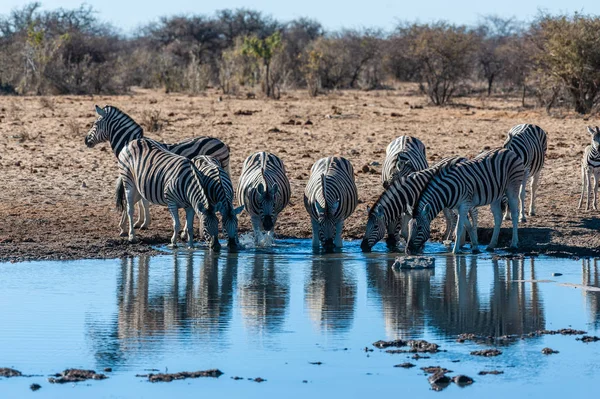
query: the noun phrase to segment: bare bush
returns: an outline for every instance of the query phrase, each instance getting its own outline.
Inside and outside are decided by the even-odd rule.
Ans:
[[[160,115],[160,110],[147,110],[142,113],[142,116],[140,121],[142,126],[146,131],[151,132],[158,132],[162,130],[164,126],[164,122]]]

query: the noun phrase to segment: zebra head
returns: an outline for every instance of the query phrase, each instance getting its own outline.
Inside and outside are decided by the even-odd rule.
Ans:
[[[225,238],[228,240],[228,246],[230,249],[237,248],[239,244],[238,233],[238,216],[242,211],[245,207],[243,205],[235,209],[231,204],[225,204],[220,203],[216,205],[216,210],[221,214],[223,230]]]
[[[110,137],[110,123],[112,114],[113,107],[107,106],[100,108],[97,104],[95,108],[98,118],[94,123],[90,130],[86,136],[84,142],[87,147],[92,148],[97,144],[103,142],[108,141]]]
[[[371,209],[367,208],[368,218],[365,235],[361,243],[361,250],[364,252],[370,252],[371,248],[384,237],[386,230],[385,214],[381,205],[378,204]]]
[[[597,125],[595,128],[588,126],[587,128],[588,132],[592,137],[591,143],[595,151],[600,151],[600,129]]]
[[[218,251],[220,250],[221,246],[218,239],[219,227],[219,222],[214,209],[209,210],[207,209],[201,212],[201,216],[202,232],[201,234],[211,250]]]
[[[317,211],[319,228],[319,239],[325,249],[332,249],[334,246],[334,239],[336,236],[336,222],[333,217],[340,205],[340,200],[338,199],[332,204],[324,207],[317,201],[315,201],[315,207]]]
[[[406,247],[406,254],[412,255],[421,253],[426,242],[430,236],[430,221],[429,215],[431,208],[429,204],[425,204],[422,210],[414,217],[410,221],[408,225],[408,237]]]
[[[266,189],[263,183],[259,183],[259,184],[255,192],[257,197],[257,201],[260,205],[261,214],[260,215],[262,224],[265,231],[272,231],[274,227],[276,221],[277,215],[274,214],[275,197],[279,191],[279,187],[277,183],[273,184],[273,186]]]
[[[415,171],[413,165],[409,160],[405,159],[402,153],[397,156],[395,168],[392,174],[392,180],[406,176]]]

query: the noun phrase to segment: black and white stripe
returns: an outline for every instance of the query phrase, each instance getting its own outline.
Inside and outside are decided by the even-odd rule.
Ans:
[[[531,193],[531,200],[529,210],[529,216],[535,216],[535,202],[541,174],[544,164],[547,147],[547,135],[545,131],[537,125],[529,124],[521,124],[511,128],[503,147],[516,153],[523,162],[525,170],[525,174],[520,191],[520,222],[526,222],[525,211],[526,185],[528,180],[531,179],[530,187]],[[508,220],[508,211],[504,217]]]
[[[193,158],[193,162],[200,172],[200,181],[208,200],[210,206],[215,212],[219,212],[221,215],[223,231],[225,236],[228,240],[229,247],[235,247],[239,244],[238,235],[238,222],[237,215],[243,210],[243,206],[236,208],[233,207],[233,202],[234,194],[232,182],[228,174],[222,167],[217,159],[207,156],[202,155]]]
[[[388,233],[388,245],[392,247],[396,245],[399,234],[406,240],[408,236],[407,231],[411,211],[421,192],[438,170],[469,160],[462,157],[445,158],[430,168],[415,172],[400,178],[395,178],[387,188],[376,201],[372,208],[368,209],[368,219],[365,234],[361,246],[362,251],[368,251]],[[446,218],[446,231],[443,236],[446,241],[451,239],[455,222],[455,218],[450,209],[444,208],[444,214]],[[478,215],[474,212],[471,217],[476,219]]]
[[[186,213],[186,224],[189,246],[193,246],[193,222],[195,212],[203,222],[203,234],[212,249],[217,250],[221,248],[218,239],[218,220],[202,187],[200,172],[189,159],[174,154],[157,145],[154,141],[142,138],[132,141],[123,148],[118,158],[123,190],[120,189],[117,203],[122,205],[125,198],[129,225],[129,241],[135,241],[135,234],[133,220],[133,206],[141,198],[150,203],[168,207],[173,220],[174,231],[171,241],[171,245],[175,246],[180,228],[178,209],[183,208]],[[126,226],[122,225],[123,231]]]
[[[259,233],[266,232],[272,236],[279,213],[288,205],[291,194],[290,185],[283,162],[280,158],[273,154],[266,152],[258,152],[251,155],[245,160],[237,189],[237,197],[240,205],[244,206],[251,218],[255,239],[259,239]]]
[[[597,210],[597,196],[600,174],[600,129],[597,125],[595,128],[591,127],[587,127],[587,131],[591,136],[591,144],[587,146],[584,152],[581,166],[582,178],[582,190],[578,208],[582,207],[584,195],[586,196],[586,210],[589,210],[590,194],[593,193],[593,199],[592,206],[594,210]],[[592,177],[594,181],[593,186],[591,181]]]
[[[460,238],[465,227],[469,233],[473,250],[478,251],[477,227],[476,223],[471,224],[466,214],[474,207],[490,205],[494,220],[494,230],[488,249],[492,249],[496,247],[502,219],[502,199],[506,194],[512,218],[513,230],[511,247],[517,247],[518,241],[517,221],[518,211],[518,193],[525,174],[523,162],[516,153],[506,149],[496,149],[483,153],[471,160],[438,171],[424,188],[413,210],[412,218],[409,224],[409,237],[405,251],[410,254],[421,252],[425,242],[429,239],[431,222],[440,211],[446,207],[458,212],[456,236]],[[460,247],[457,239],[452,252],[457,253]]]
[[[98,118],[84,139],[87,147],[92,148],[97,144],[108,141],[114,154],[118,157],[122,149],[133,140],[143,137],[143,128],[128,115],[116,107],[108,105],[101,109],[96,104],[95,108]],[[155,141],[155,145],[174,153],[190,159],[200,155],[212,156],[217,159],[229,175],[229,147],[219,139],[208,137],[195,137],[176,144],[166,144]],[[142,199],[139,205],[139,217],[134,227],[144,229],[149,227],[150,223],[149,205]],[[117,192],[120,188],[117,183]],[[120,235],[125,235],[123,230]],[[126,218],[124,213],[122,219]]]
[[[357,188],[355,184],[353,167],[349,161],[342,157],[328,157],[318,160],[312,167],[310,176],[304,193],[304,205],[311,218],[313,235],[313,247],[318,247],[320,244],[327,249],[334,247],[340,248],[342,244],[341,236],[344,222],[354,211],[358,202]]]
[[[391,142],[386,149],[386,157],[383,164],[382,173],[382,184],[386,189],[394,178],[400,178],[414,172],[428,168],[425,145],[417,138],[409,136],[400,136]]]

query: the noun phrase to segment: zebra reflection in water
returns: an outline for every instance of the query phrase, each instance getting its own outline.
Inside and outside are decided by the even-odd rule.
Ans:
[[[582,285],[587,286],[595,287],[600,289],[600,273],[597,259],[582,259]],[[596,329],[600,327],[600,291],[582,290],[582,293],[587,300],[587,304],[590,314],[590,319]]]

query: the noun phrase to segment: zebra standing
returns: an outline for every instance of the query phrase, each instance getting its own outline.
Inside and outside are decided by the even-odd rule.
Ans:
[[[313,247],[318,248],[320,243],[326,250],[334,247],[341,248],[343,244],[341,238],[344,222],[354,211],[358,202],[357,188],[355,184],[353,167],[349,161],[342,157],[329,157],[318,160],[312,167],[310,176],[304,193],[304,205],[311,218],[313,238]]]
[[[259,241],[259,233],[266,232],[272,237],[274,233],[275,226],[279,213],[288,205],[291,194],[291,189],[284,165],[281,159],[275,155],[268,152],[258,152],[249,156],[244,162],[237,190],[237,197],[240,204],[245,207],[251,218],[255,241]]]
[[[113,106],[108,105],[101,109],[97,104],[95,108],[98,118],[84,139],[87,147],[92,148],[97,144],[108,141],[114,154],[117,158],[124,147],[133,140],[143,137],[143,129],[130,116]],[[169,151],[190,159],[199,155],[207,155],[216,158],[229,175],[229,147],[219,139],[208,137],[196,137],[174,144],[166,144],[155,142],[159,146]],[[134,227],[145,229],[149,227],[150,223],[149,207],[143,198],[139,204],[139,217]],[[120,188],[121,179],[117,181],[117,192]],[[123,212],[121,225],[127,216]],[[121,230],[121,236],[126,236],[125,231]]]
[[[543,169],[547,147],[547,135],[545,131],[537,125],[529,124],[521,124],[511,128],[503,147],[516,153],[523,162],[525,170],[525,173],[520,191],[520,202],[519,213],[521,222],[526,222],[525,211],[526,184],[530,177],[531,200],[529,210],[529,216],[535,216],[535,201],[542,169]],[[505,219],[509,219],[508,210],[505,214]]]
[[[388,187],[394,178],[402,177],[414,172],[428,168],[425,145],[417,138],[409,136],[401,136],[390,142],[386,149],[386,155],[382,170],[382,183],[384,188]]]
[[[594,210],[597,210],[597,196],[600,174],[600,129],[597,125],[595,128],[589,126],[587,130],[591,136],[591,144],[587,146],[584,152],[581,166],[582,178],[582,190],[578,208],[579,210],[582,206],[583,200],[585,192],[586,198],[586,211],[589,210],[590,197],[590,193],[593,192],[593,201],[592,206]],[[594,179],[594,185],[592,190],[591,181],[592,175]]]
[[[171,241],[171,246],[176,246],[180,225],[178,209],[184,207],[186,215],[186,225],[188,245],[193,247],[193,228],[194,212],[203,220],[203,234],[211,249],[220,250],[220,244],[218,240],[218,220],[207,198],[200,181],[200,172],[189,159],[173,154],[157,144],[152,140],[141,138],[129,142],[120,153],[118,159],[123,189],[117,192],[117,206],[123,209],[125,200],[129,224],[129,239],[132,243],[136,240],[133,219],[133,206],[141,198],[150,203],[167,206],[173,220],[174,232]],[[123,220],[121,229],[125,229]]]
[[[400,178],[395,178],[387,188],[376,201],[372,208],[367,208],[368,218],[366,229],[360,248],[365,252],[370,251],[373,246],[382,239],[387,231],[388,238],[396,233],[389,231],[389,226],[401,224],[401,235],[406,240],[408,236],[407,232],[410,216],[406,214],[411,211],[421,192],[436,172],[444,168],[451,167],[469,159],[461,157],[445,158],[430,168],[412,173]],[[444,207],[443,211],[446,219],[446,230],[444,234],[444,241],[452,238],[456,218],[450,209]],[[477,209],[471,209],[471,217],[476,223],[477,217]]]
[[[422,192],[413,210],[412,218],[409,224],[409,237],[406,248],[406,254],[419,253],[430,236],[430,223],[443,208],[449,208],[458,212],[456,236],[460,238],[465,227],[469,233],[472,248],[474,252],[478,252],[477,224],[468,222],[467,214],[471,208],[490,204],[494,220],[494,228],[491,240],[487,249],[492,250],[496,247],[502,221],[502,199],[506,195],[511,213],[513,226],[511,247],[516,248],[518,244],[518,194],[525,174],[523,162],[514,152],[506,149],[496,149],[482,153],[472,160],[439,170],[428,183]],[[460,246],[457,239],[452,252],[458,253]]]
[[[200,173],[200,182],[206,194],[210,207],[221,214],[222,224],[224,234],[228,241],[228,247],[233,248],[239,246],[238,233],[238,222],[237,215],[243,210],[243,206],[236,208],[233,207],[233,199],[234,195],[233,186],[230,178],[226,171],[222,168],[218,160],[208,156],[201,155],[193,158],[193,162]]]

